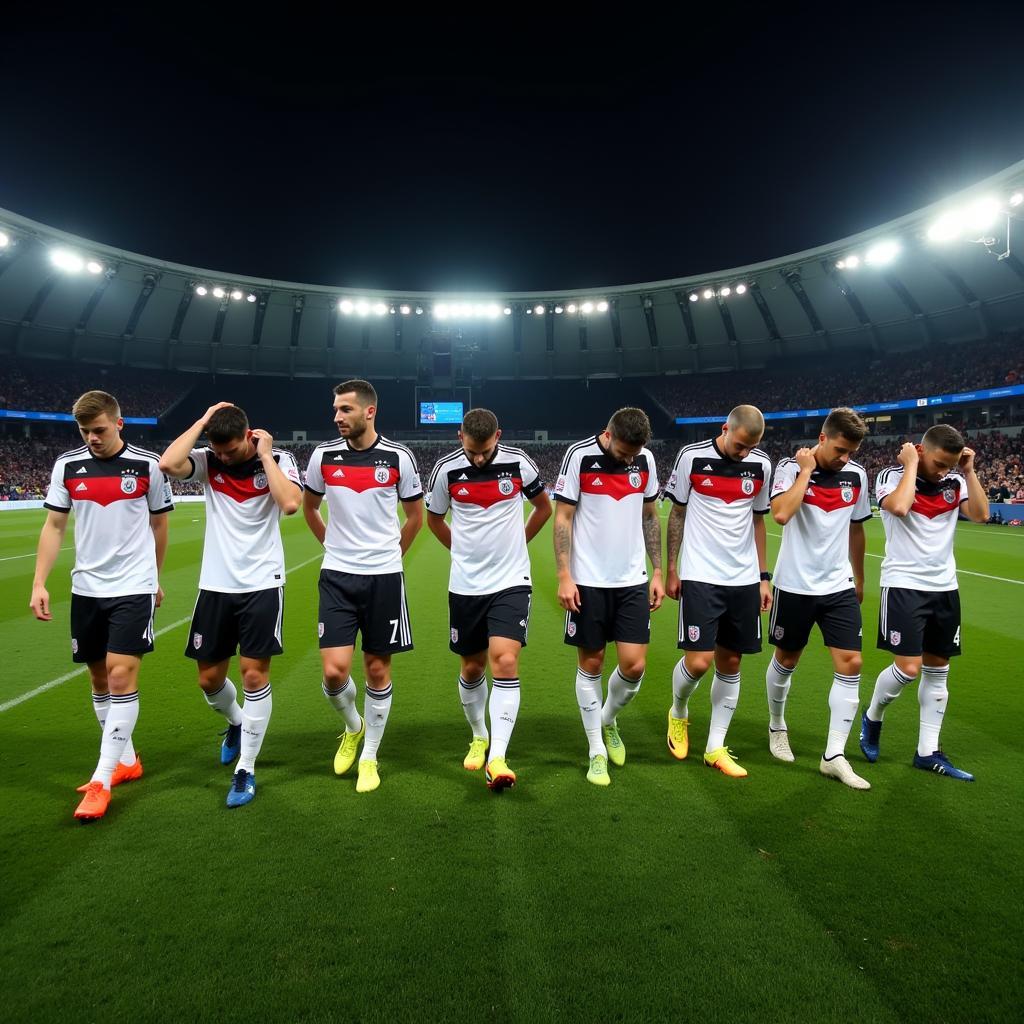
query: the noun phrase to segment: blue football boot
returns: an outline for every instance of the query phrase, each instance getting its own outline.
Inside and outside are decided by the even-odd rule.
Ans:
[[[240,769],[234,773],[231,786],[226,801],[229,808],[242,806],[250,802],[254,799],[256,791],[256,781],[253,773]]]
[[[229,725],[228,728],[221,734],[224,738],[222,744],[220,754],[220,760],[223,765],[228,765],[233,763],[238,757],[240,753],[241,731],[241,725]]]
[[[862,714],[860,737],[859,741],[862,752],[867,760],[872,763],[876,762],[879,756],[880,735],[883,723],[882,721],[875,722],[868,718],[866,709]]]
[[[936,750],[933,754],[924,756],[916,753],[913,760],[913,766],[922,770],[929,771],[939,775],[943,775],[960,781],[971,782],[975,781],[975,776],[967,771],[955,767],[941,750]]]

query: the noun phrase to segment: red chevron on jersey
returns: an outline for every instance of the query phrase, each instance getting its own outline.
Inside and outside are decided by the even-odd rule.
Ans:
[[[803,498],[803,503],[817,507],[828,513],[834,512],[855,505],[860,495],[860,487],[855,487],[848,485],[824,487],[819,485],[810,484],[807,489]]]
[[[399,471],[397,466],[381,465],[339,465],[332,467],[326,462],[323,466],[324,483],[330,486],[346,488],[360,493],[377,488],[394,487],[399,479]]]
[[[729,476],[722,476],[711,473],[692,472],[689,477],[692,491],[708,498],[716,498],[727,504],[756,497],[764,485],[763,479],[751,477]]]
[[[65,484],[73,501],[90,501],[102,506],[108,506],[115,502],[145,497],[149,489],[149,478],[132,475],[83,476],[76,484],[72,475]]]
[[[519,497],[522,490],[522,480],[518,477],[502,477],[495,479],[483,480],[451,481],[449,487],[450,501],[476,505],[486,509],[500,502]]]
[[[915,492],[915,498],[911,510],[929,519],[933,519],[939,516],[957,512],[959,507],[959,488],[955,486],[950,486],[935,494],[924,494],[919,491]]]
[[[239,503],[269,494],[269,487],[266,483],[265,474],[261,471],[253,476],[241,477],[235,477],[222,472],[215,472],[209,479],[209,486],[214,490]],[[262,487],[256,485],[257,478],[261,478],[264,482]]]
[[[639,493],[643,494],[648,484],[649,471],[635,471],[628,472],[615,472],[597,471],[580,473],[580,489],[582,493],[602,494],[617,500]]]

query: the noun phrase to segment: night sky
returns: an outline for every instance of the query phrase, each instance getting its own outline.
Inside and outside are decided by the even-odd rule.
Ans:
[[[129,33],[101,14],[89,32],[8,31],[0,40],[4,82],[0,110],[0,206],[86,237],[164,259],[232,273],[358,288],[535,290],[598,287],[708,272],[782,255],[843,237],[935,201],[1024,157],[1024,30],[1014,5],[930,6],[892,14],[859,3],[773,6],[751,19],[739,7],[667,20],[618,7],[619,25],[591,13],[584,24],[505,7],[458,20],[435,16],[321,23],[304,17],[301,29],[283,30],[270,19],[163,12],[167,32]]]

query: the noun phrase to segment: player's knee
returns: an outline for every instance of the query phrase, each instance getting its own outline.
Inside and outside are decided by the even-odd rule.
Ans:
[[[921,662],[917,660],[896,659],[895,664],[898,670],[905,676],[912,680],[917,678],[920,672]]]
[[[792,652],[786,651],[776,648],[774,655],[774,659],[783,667],[787,669],[794,670],[799,662],[799,652]]]
[[[603,653],[596,655],[579,657],[578,662],[579,668],[584,672],[590,675],[597,675],[602,672],[604,658]]]
[[[107,668],[107,679],[110,692],[114,694],[131,693],[135,688],[137,672],[134,667],[122,665],[115,665]]]
[[[715,659],[716,669],[720,674],[729,675],[734,675],[740,672],[741,660],[740,655],[731,655],[719,656]]]
[[[492,674],[496,677],[501,678],[515,678],[518,672],[518,658],[514,653],[508,652],[502,652],[491,657]]]
[[[709,653],[698,652],[687,654],[684,660],[686,666],[691,675],[700,678],[709,668],[713,659],[713,655]]]
[[[482,657],[478,659],[474,658],[462,658],[461,672],[462,678],[468,681],[474,681],[479,679],[486,673],[486,658]]]
[[[644,674],[646,667],[645,659],[641,658],[637,658],[624,661],[620,661],[618,667],[621,675],[630,680],[637,680]]]
[[[257,691],[263,688],[267,685],[269,673],[264,672],[258,668],[253,667],[243,670],[243,686],[244,690],[252,692]]]
[[[365,667],[368,685],[379,690],[390,682],[390,661],[378,657],[366,656],[365,661]]]
[[[350,675],[351,667],[350,663],[342,661],[331,661],[324,663],[323,668],[324,679],[330,689],[336,690],[342,687],[348,682]]]
[[[863,659],[860,653],[852,653],[848,656],[840,660],[839,664],[841,673],[847,675],[860,675],[863,665]]]

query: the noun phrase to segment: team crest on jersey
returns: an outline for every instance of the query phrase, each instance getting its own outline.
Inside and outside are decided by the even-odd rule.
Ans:
[[[901,639],[901,631],[892,630],[889,635],[892,646],[899,646]]]
[[[382,484],[388,483],[390,479],[390,469],[387,465],[379,464],[375,468],[374,475],[375,481]]]
[[[193,636],[192,641],[194,649],[198,650],[201,648],[203,641],[203,635],[200,633],[194,633]]]
[[[78,642],[76,638],[72,638],[71,643],[71,648],[74,655],[78,653],[79,646]]]
[[[949,504],[954,504],[956,496],[956,492],[952,488],[948,488],[943,490],[943,497],[945,501]]]
[[[853,500],[853,488],[849,486],[843,486],[841,489],[841,497],[844,502],[848,503]]]
[[[566,630],[566,635],[571,638],[575,636],[577,630],[576,623],[570,620],[567,625]]]
[[[628,478],[630,484],[634,489],[638,489],[641,485],[641,477],[639,473],[635,471],[631,471]]]
[[[450,630],[450,639],[453,644],[458,642],[459,632],[457,628],[452,627]]]
[[[689,625],[687,631],[688,639],[692,642],[699,641],[701,632],[700,627],[695,625]]]
[[[267,488],[268,484],[266,473],[260,472],[254,475],[253,482],[255,488],[260,489]]]
[[[754,493],[754,482],[750,477],[745,477],[742,479],[741,486],[742,492],[746,495],[750,495]]]
[[[135,493],[138,487],[138,481],[136,477],[131,475],[126,475],[121,477],[121,488],[122,492],[129,495]]]
[[[323,638],[324,634],[325,627],[323,622],[318,622],[318,638]]]
[[[498,488],[500,493],[505,496],[511,495],[514,490],[513,480],[508,477],[501,477],[498,482]]]
[[[781,640],[784,635],[784,627],[776,626],[773,631],[774,638]]]

